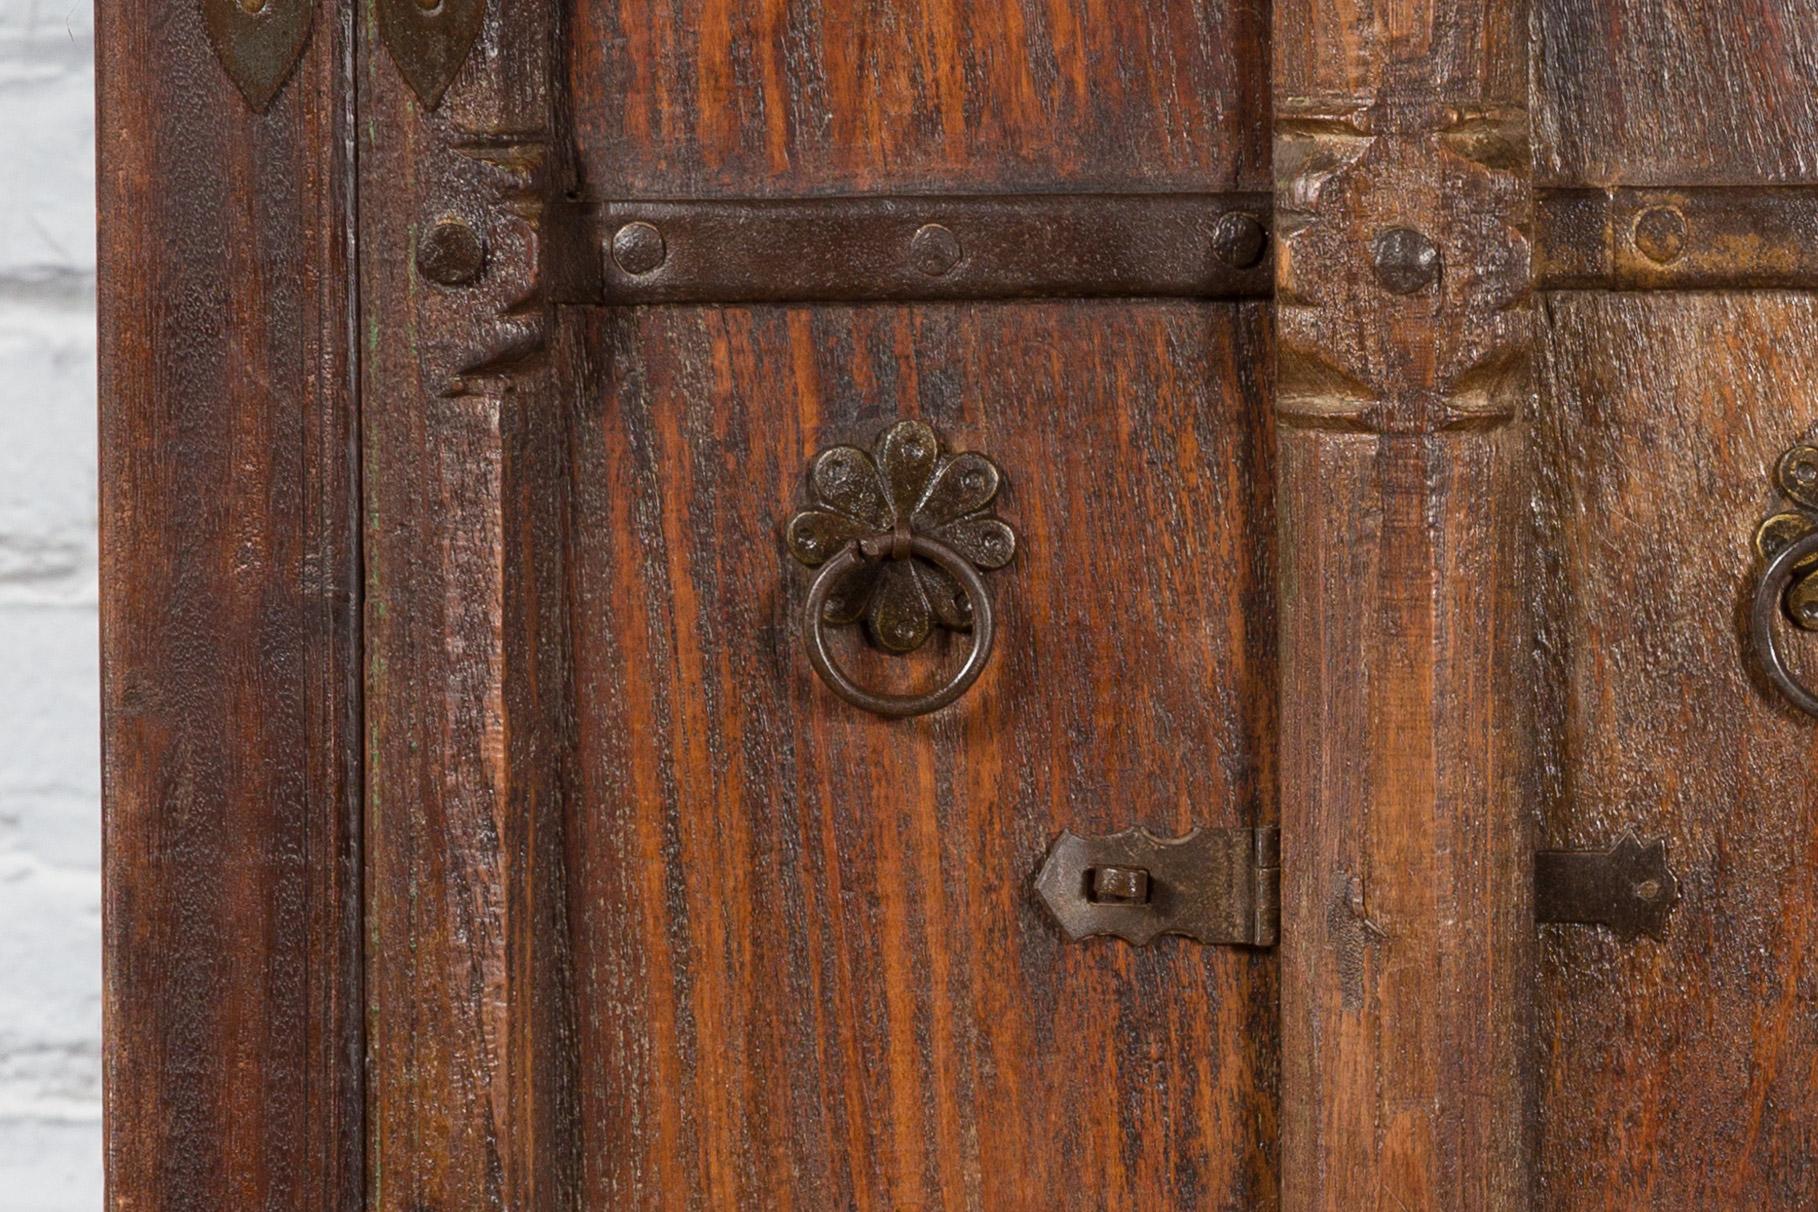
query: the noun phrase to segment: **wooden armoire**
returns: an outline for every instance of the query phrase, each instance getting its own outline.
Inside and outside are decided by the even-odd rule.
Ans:
[[[1199,1212],[1203,1210],[1808,1210],[1818,1206],[1818,13],[1789,0],[110,0],[98,6],[108,1208],[113,1212]]]

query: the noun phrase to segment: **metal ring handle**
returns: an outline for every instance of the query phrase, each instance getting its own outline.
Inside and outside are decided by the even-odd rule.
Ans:
[[[1773,625],[1783,597],[1795,574],[1796,566],[1818,553],[1818,530],[1791,543],[1776,554],[1767,564],[1754,600],[1751,623],[1753,643],[1765,673],[1777,689],[1792,703],[1807,714],[1818,717],[1818,696],[1795,679],[1784,663],[1776,645]]]
[[[854,683],[835,662],[828,648],[822,615],[832,588],[844,574],[869,558],[855,541],[825,562],[809,589],[800,626],[813,668],[834,692],[854,706],[891,718],[905,718],[929,713],[951,704],[977,680],[989,657],[994,642],[994,618],[983,580],[970,562],[946,544],[924,536],[913,536],[910,541],[911,554],[927,559],[949,574],[963,589],[971,609],[973,644],[964,664],[948,682],[927,694],[908,696],[883,695],[868,691]]]

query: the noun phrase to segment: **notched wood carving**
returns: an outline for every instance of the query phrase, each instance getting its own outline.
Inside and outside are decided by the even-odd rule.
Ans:
[[[430,287],[423,301],[425,368],[445,396],[497,393],[519,374],[543,364],[547,350],[549,301],[543,276],[549,255],[544,243],[550,170],[547,141],[507,136],[481,137],[454,144],[453,175],[459,176],[461,189],[448,191],[460,201],[443,212],[427,214],[419,221],[418,240],[453,214],[479,233],[485,249],[484,270],[472,284],[444,288]]]
[[[1360,106],[1347,99],[1288,108],[1277,121],[1279,412],[1289,426],[1350,429],[1376,433],[1428,433],[1494,427],[1521,415],[1530,389],[1531,313],[1530,190],[1526,115],[1519,110]]]
[[[474,48],[484,25],[487,0],[376,0],[381,36],[404,78],[426,108],[435,109]]]
[[[309,43],[317,0],[200,0],[200,9],[209,42],[230,79],[253,111],[264,112],[295,70]]]

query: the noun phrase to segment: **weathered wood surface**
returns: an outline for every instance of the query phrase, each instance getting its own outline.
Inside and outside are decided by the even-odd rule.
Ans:
[[[905,308],[671,309],[577,314],[561,362],[574,368],[572,566],[578,786],[569,818],[585,1204],[714,1208],[1192,1209],[1276,1207],[1273,956],[1171,940],[1140,951],[1113,940],[1067,944],[1029,888],[1048,844],[1064,828],[1099,834],[1142,823],[1160,832],[1273,821],[1274,687],[1267,311],[1257,306],[1052,303]],[[800,506],[808,458],[833,443],[860,445],[903,416],[922,416],[956,448],[987,451],[1008,477],[997,509],[1022,536],[1016,561],[987,578],[1001,619],[997,652],[979,684],[951,709],[919,721],[886,721],[845,705],[817,681],[796,634],[809,576],[782,550],[781,525]],[[927,684],[966,641],[954,636],[904,660],[849,647],[854,670],[887,690]]]
[[[285,90],[262,116],[247,107],[210,50],[197,6],[125,0],[97,10],[100,240],[101,562],[105,845],[105,1105],[109,1206],[139,1212],[353,1212],[362,1206],[358,894],[359,660],[347,231],[345,32],[339,5],[323,5],[310,46]]]
[[[562,611],[563,411],[549,391],[543,200],[561,181],[552,120],[559,31],[552,4],[528,3],[489,17],[479,45],[435,113],[426,113],[363,13],[359,59],[360,264],[367,633],[367,965],[370,1013],[371,1207],[382,1212],[574,1209],[574,1177],[561,865],[566,689]],[[486,250],[471,284],[437,285],[418,270],[419,251],[439,224],[464,223]]]
[[[1597,845],[1632,828],[1640,837],[1666,836],[1684,895],[1663,942],[1622,943],[1601,932],[1546,928],[1540,988],[1540,1207],[1555,1209],[1654,1207],[1804,1209],[1818,1205],[1818,969],[1809,940],[1818,924],[1811,891],[1818,883],[1818,754],[1811,721],[1782,704],[1753,671],[1743,624],[1757,573],[1752,530],[1774,501],[1770,468],[1784,448],[1818,434],[1818,305],[1807,296],[1654,296],[1567,294],[1546,302],[1544,417],[1536,431],[1543,473],[1534,546],[1549,558],[1534,588],[1547,667],[1542,759],[1548,844]],[[1788,650],[1809,682],[1818,672],[1814,641],[1794,632]]]
[[[1525,1207],[1529,1164],[1524,1081],[1532,924],[1528,822],[1522,787],[1529,760],[1516,677],[1525,648],[1518,578],[1530,369],[1525,16],[1520,5],[1283,1],[1275,12],[1281,680],[1283,1206],[1299,1209]],[[1400,227],[1438,259],[1376,257],[1379,239]]]
[[[1539,986],[1538,1206],[1556,1209],[1658,1207],[1802,1209],[1818,1205],[1817,980],[1809,951],[1818,829],[1812,724],[1779,703],[1752,669],[1743,624],[1758,569],[1749,539],[1773,497],[1768,470],[1787,445],[1812,438],[1818,415],[1818,313],[1808,295],[1556,295],[1546,301],[1535,550],[1548,557],[1533,590],[1542,632],[1544,835],[1547,844],[1603,844],[1623,831],[1666,838],[1684,893],[1664,941],[1623,945],[1598,932],[1546,929]],[[1538,0],[1537,168],[1550,183],[1613,186],[1759,185],[1818,181],[1818,10],[1799,0],[1726,5],[1687,0]],[[1695,206],[1682,205],[1684,251],[1658,270],[1631,253],[1643,272],[1680,273],[1714,255],[1747,262],[1762,255]],[[1811,676],[1810,642],[1794,635],[1789,650]]]
[[[1665,186],[1818,181],[1818,7],[1804,0],[1533,0],[1536,12],[1535,137],[1537,173],[1543,184]]]
[[[603,198],[780,196],[856,192],[1008,192],[1065,189],[1266,189],[1269,175],[1267,0],[933,0],[724,0],[680,10],[666,0],[576,0],[569,76],[576,133],[589,189]]]

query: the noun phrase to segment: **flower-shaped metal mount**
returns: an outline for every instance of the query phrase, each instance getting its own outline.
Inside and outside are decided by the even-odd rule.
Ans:
[[[1805,631],[1818,631],[1818,446],[1803,444],[1788,449],[1776,463],[1774,480],[1786,502],[1760,524],[1755,535],[1755,548],[1765,563],[1756,592],[1750,623],[1755,651],[1769,680],[1789,701],[1807,713],[1818,717],[1818,697],[1790,673],[1779,651],[1775,635],[1776,625],[1782,617]]]
[[[1003,478],[993,461],[976,451],[945,455],[933,430],[919,421],[901,421],[881,435],[870,453],[848,445],[822,450],[812,461],[808,480],[815,504],[792,517],[785,538],[791,554],[805,566],[819,567],[856,542],[886,554],[857,562],[831,586],[821,619],[836,627],[864,620],[873,643],[891,653],[906,654],[922,646],[936,624],[959,632],[971,631],[975,622],[966,591],[942,566],[910,551],[915,538],[937,541],[980,570],[1000,569],[1015,555],[1016,537],[1011,527],[990,512]]]
[[[988,458],[973,451],[946,456],[935,433],[922,422],[904,420],[881,435],[870,453],[846,445],[824,450],[811,463],[809,482],[815,504],[792,517],[785,532],[788,548],[799,562],[819,569],[804,603],[801,632],[813,668],[839,696],[863,709],[894,718],[925,714],[950,704],[974,684],[989,657],[994,637],[993,611],[978,571],[1003,567],[1016,551],[1016,536],[1009,526],[989,512],[1001,483],[1001,473]],[[863,618],[876,645],[899,656],[920,648],[936,625],[972,634],[971,650],[962,667],[937,689],[920,695],[884,695],[860,687],[840,668],[826,640],[826,627],[854,623]]]

